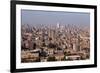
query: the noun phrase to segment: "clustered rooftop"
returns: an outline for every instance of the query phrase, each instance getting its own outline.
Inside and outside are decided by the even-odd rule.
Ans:
[[[62,61],[79,60],[84,60],[89,59],[90,55],[90,35],[89,28],[83,28],[78,26],[72,25],[65,25],[61,26],[58,22],[56,26],[50,25],[51,26],[47,26],[42,24],[43,25],[37,26],[31,26],[27,24],[28,25],[22,25],[21,28],[21,62],[37,62],[54,61]]]

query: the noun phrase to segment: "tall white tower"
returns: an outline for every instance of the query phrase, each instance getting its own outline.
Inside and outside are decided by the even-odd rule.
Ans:
[[[58,21],[57,24],[57,28],[60,28],[60,25]]]

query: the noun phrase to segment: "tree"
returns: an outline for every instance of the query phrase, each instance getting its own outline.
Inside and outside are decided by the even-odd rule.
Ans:
[[[36,49],[36,43],[33,43],[33,48]]]
[[[56,61],[55,57],[54,56],[52,57],[48,57],[47,61]]]
[[[48,46],[50,48],[56,48],[56,45],[52,43],[49,43]]]

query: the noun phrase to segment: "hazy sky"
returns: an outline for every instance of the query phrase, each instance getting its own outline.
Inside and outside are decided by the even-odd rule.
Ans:
[[[90,14],[89,13],[85,13],[71,12],[57,12],[53,11],[55,12],[51,11],[43,11],[29,10],[21,10],[21,19],[22,23],[21,21],[22,25],[25,24],[35,25],[40,24],[44,24],[48,25],[51,24],[56,25],[58,22],[63,25],[68,24],[73,24],[77,25],[77,24],[89,26],[90,24]]]

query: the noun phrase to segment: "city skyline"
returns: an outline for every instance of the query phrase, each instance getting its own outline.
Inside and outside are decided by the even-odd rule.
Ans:
[[[42,11],[38,11],[22,10],[21,19],[22,19],[21,34],[21,61],[22,63],[35,62],[41,62],[58,61],[66,61],[83,60],[90,59],[90,26],[90,15],[87,13],[82,13],[68,12],[64,12]],[[39,27],[39,28],[37,27],[38,25]],[[85,28],[87,29],[84,29]]]

